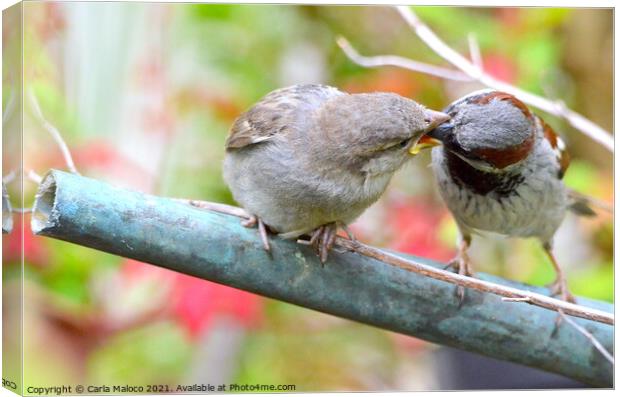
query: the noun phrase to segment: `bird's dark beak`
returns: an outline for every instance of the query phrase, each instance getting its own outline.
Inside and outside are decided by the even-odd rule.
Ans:
[[[429,131],[424,137],[428,137],[429,139],[433,139],[438,141],[442,143],[446,141],[453,133],[454,125],[446,122]]]
[[[421,137],[419,141],[409,149],[409,153],[413,155],[417,155],[420,151],[440,145],[442,143],[441,140],[434,137],[430,135],[430,132],[434,131],[437,127],[450,120],[450,116],[448,114],[436,111],[430,110],[426,110],[426,115],[425,120],[428,124],[425,130],[427,134]]]
[[[450,120],[452,118],[448,114],[428,109],[425,112],[425,122],[427,123],[427,127],[425,129],[426,133],[434,129],[443,123]]]

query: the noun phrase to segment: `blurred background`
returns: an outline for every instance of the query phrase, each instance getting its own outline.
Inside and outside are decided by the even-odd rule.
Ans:
[[[224,142],[233,119],[272,89],[296,83],[326,83],[350,92],[391,91],[411,98],[439,110],[465,93],[481,88],[477,84],[452,82],[391,67],[365,69],[350,62],[335,43],[342,34],[364,55],[396,54],[439,65],[444,62],[415,37],[392,8],[383,7],[39,2],[24,2],[24,92],[33,91],[46,118],[62,132],[81,174],[118,185],[158,195],[234,203],[221,177]],[[459,368],[448,368],[445,349],[420,340],[366,326],[64,242],[32,236],[27,213],[23,229],[16,217],[14,232],[3,238],[5,322],[19,313],[11,304],[19,291],[21,235],[23,231],[24,267],[24,384],[127,384],[228,383],[295,384],[298,391],[427,390],[469,387],[457,381]],[[613,95],[612,11],[604,9],[415,7],[417,14],[454,48],[467,55],[467,34],[473,32],[479,43],[485,69],[494,76],[535,93],[562,101],[608,130],[612,129]],[[423,153],[396,175],[386,194],[351,227],[359,239],[370,244],[445,262],[455,254],[456,227],[435,189],[427,152]],[[613,230],[611,214],[602,213],[596,218],[580,219],[569,214],[556,237],[555,251],[575,295],[613,301]],[[554,274],[537,241],[476,237],[470,252],[476,270],[536,285],[552,282]],[[559,119],[541,114],[564,138],[574,160],[565,177],[568,186],[608,202],[613,200],[612,155]],[[24,170],[43,174],[50,168],[66,169],[60,150],[24,98]],[[31,207],[37,185],[24,181],[24,207]],[[18,149],[4,152],[4,175],[18,159]],[[498,377],[490,369],[467,377],[490,382]],[[512,385],[530,388],[556,384],[555,380]],[[19,182],[8,184],[10,196],[19,197]],[[10,103],[11,91],[4,89],[3,104]],[[17,33],[5,23],[3,37]],[[5,329],[5,340],[20,339]]]

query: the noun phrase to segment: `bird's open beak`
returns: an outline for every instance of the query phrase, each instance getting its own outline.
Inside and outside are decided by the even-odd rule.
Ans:
[[[425,134],[433,130],[438,126],[447,121],[450,120],[450,116],[446,113],[430,110],[426,110],[426,116],[425,120],[428,124],[425,130]],[[423,135],[417,143],[417,144],[412,146],[409,150],[409,153],[413,155],[417,155],[420,151],[440,145],[441,141],[427,135]]]
[[[410,147],[409,152],[412,155],[416,155],[422,150],[431,148],[436,146],[441,145],[441,141],[434,138],[429,137],[428,135],[424,135],[416,144]]]

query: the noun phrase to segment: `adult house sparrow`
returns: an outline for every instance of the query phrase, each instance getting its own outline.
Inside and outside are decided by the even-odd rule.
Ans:
[[[223,171],[224,178],[235,198],[253,217],[244,222],[244,226],[258,225],[265,250],[270,250],[265,225],[284,238],[294,238],[311,233],[310,243],[315,246],[323,264],[335,239],[338,225],[344,228],[380,197],[392,176],[409,158],[409,152],[424,134],[449,118],[443,113],[430,110],[412,100],[390,93],[348,94],[326,85],[306,84],[279,89],[268,94],[234,122],[227,140]]]
[[[472,269],[467,254],[473,233],[480,231],[491,231],[511,237],[535,237],[540,240],[556,272],[556,280],[550,285],[553,294],[573,303],[575,298],[569,293],[564,275],[552,252],[552,239],[568,209],[586,215],[594,214],[583,202],[572,198],[562,180],[570,161],[562,140],[541,118],[533,114],[521,101],[507,93],[491,90],[482,90],[470,94],[452,103],[445,111],[451,117],[450,121],[442,124],[427,135],[443,143],[432,150],[432,164],[441,195],[455,218],[460,234],[458,253],[452,265],[458,269],[459,274],[472,275]],[[464,290],[461,286],[457,291],[460,299],[464,298]]]

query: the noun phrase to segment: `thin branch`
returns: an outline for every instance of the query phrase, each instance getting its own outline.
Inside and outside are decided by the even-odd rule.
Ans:
[[[444,270],[421,264],[416,263],[360,243],[339,237],[336,242],[343,247],[403,269],[457,285],[510,298],[528,298],[527,303],[546,308],[554,311],[563,310],[570,315],[613,325],[615,319],[612,314],[574,304],[537,293],[522,290],[493,283],[478,279],[457,274]]]
[[[471,60],[473,64],[481,70],[483,70],[483,63],[481,54],[478,42],[474,34],[469,32],[468,37],[468,42],[470,53]]]
[[[43,178],[39,174],[32,170],[29,170],[27,174],[27,178],[31,181],[37,184],[40,184]]]
[[[489,87],[512,94],[524,102],[546,112],[566,119],[570,125],[604,146],[613,153],[614,149],[613,137],[610,133],[578,113],[562,106],[555,102],[523,90],[497,79],[486,73],[478,66],[471,62],[445,43],[425,24],[419,18],[408,6],[395,6],[396,9],[421,40],[436,53],[466,74],[483,84]]]
[[[338,46],[342,49],[349,59],[361,66],[368,67],[394,66],[411,70],[446,79],[461,81],[474,81],[471,77],[459,71],[432,65],[408,59],[403,57],[391,55],[387,55],[368,57],[360,55],[351,45],[349,41],[343,37],[338,37],[337,42]]]
[[[528,297],[518,297],[514,298],[506,297],[502,297],[502,301],[511,302],[529,302],[531,299]]]
[[[236,216],[242,218],[250,218],[250,216],[244,209],[237,207],[221,203],[210,202],[197,200],[185,199],[174,198],[173,200],[189,205],[199,208],[222,213],[231,215]]]
[[[39,185],[42,180],[42,176],[37,173],[33,170],[29,170],[27,174],[26,173],[27,180],[29,180]],[[8,184],[12,182],[15,178],[17,175],[17,171],[15,170],[11,170],[7,175],[3,176],[2,181],[4,184]],[[22,170],[20,168],[20,174]]]
[[[577,329],[581,333],[586,336],[593,346],[613,365],[614,361],[613,357],[595,337],[584,328],[579,325],[571,319],[564,314],[563,310],[559,309],[557,311],[561,319],[564,319],[570,325]],[[529,302],[532,300],[528,297],[520,298],[513,298],[503,297],[501,301],[514,302]]]
[[[17,173],[16,174],[16,170],[12,170],[4,176],[2,178],[2,182],[7,185],[12,182],[15,178]]]
[[[338,236],[335,243],[344,248],[362,255],[373,258],[404,270],[424,275],[439,280],[480,291],[489,293],[524,302],[554,311],[563,310],[566,314],[612,325],[614,324],[614,315],[609,313],[560,300],[534,292],[521,290],[514,288],[478,279],[457,274],[430,266],[417,263],[366,245],[362,243]],[[244,218],[248,218],[249,214],[244,210],[240,208],[223,204],[194,200],[175,199],[194,206]]]
[[[15,94],[13,90],[11,90],[10,93],[8,101],[3,113],[2,117],[2,121],[3,125],[5,124],[12,115],[14,110],[16,101],[15,100]]]
[[[422,274],[429,277],[485,292],[489,292],[502,296],[503,301],[523,302],[543,307],[557,311],[567,322],[587,337],[596,349],[600,351],[603,356],[613,364],[613,358],[594,336],[565,315],[565,311],[572,315],[597,321],[613,324],[613,315],[609,315],[611,323],[602,318],[596,319],[588,317],[594,313],[588,313],[591,309],[535,293],[488,282],[434,268],[413,262],[379,250],[355,241],[339,238],[336,243],[354,251],[406,270]],[[566,306],[571,306],[571,312],[567,311]],[[597,314],[604,314],[602,311]]]
[[[600,353],[613,365],[615,361],[614,358],[596,338],[588,331],[569,317],[565,315],[565,313],[561,310],[557,310],[562,319],[564,320],[576,329],[585,336]]]
[[[28,91],[28,95],[32,105],[34,112],[36,116],[42,124],[44,128],[48,131],[62,152],[63,157],[69,171],[75,174],[80,175],[76,168],[72,157],[69,149],[67,145],[63,139],[60,133],[56,127],[46,120],[42,112],[34,92],[30,89]]]

